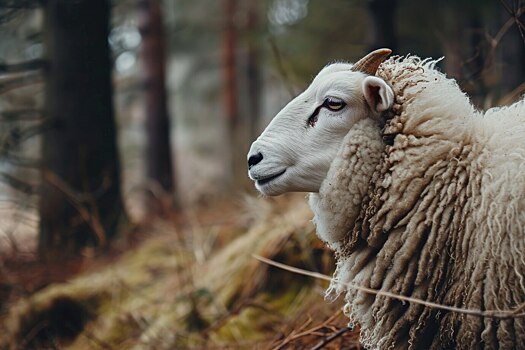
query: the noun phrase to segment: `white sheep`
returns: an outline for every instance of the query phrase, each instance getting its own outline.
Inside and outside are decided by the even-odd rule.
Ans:
[[[336,296],[344,292],[349,317],[361,325],[361,339],[366,347],[377,349],[508,349],[525,348],[525,318],[496,319],[440,310],[381,296],[376,296],[344,287],[349,283],[451,306],[477,310],[508,310],[525,303],[525,98],[509,107],[491,109],[484,113],[476,111],[454,80],[448,79],[434,67],[436,62],[412,56],[391,58],[382,64],[391,50],[383,49],[371,53],[355,64],[339,63],[328,65],[318,74],[307,89],[283,108],[252,146],[248,156],[249,176],[264,195],[277,195],[290,191],[310,191],[310,202],[319,237],[335,250],[337,267],[328,295]]]

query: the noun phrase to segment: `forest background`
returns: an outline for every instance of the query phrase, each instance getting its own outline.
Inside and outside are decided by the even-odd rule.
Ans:
[[[251,257],[257,254],[329,275],[334,270],[331,255],[315,237],[304,195],[288,195],[277,199],[259,198],[247,176],[246,155],[250,144],[278,111],[310,82],[323,65],[336,61],[355,61],[374,48],[389,47],[395,55],[415,54],[422,57],[444,58],[439,67],[458,82],[479,109],[512,103],[525,93],[525,2],[521,0],[439,0],[431,1],[395,0],[111,0],[0,0],[0,287],[0,348],[240,348],[282,348],[358,346],[357,333],[346,325],[337,303],[329,304],[321,299],[324,284],[270,268]]]

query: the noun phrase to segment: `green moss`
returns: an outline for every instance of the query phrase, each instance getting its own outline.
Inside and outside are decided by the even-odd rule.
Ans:
[[[216,330],[211,336],[214,341],[219,344],[227,344],[240,341],[239,334],[244,341],[256,341],[267,339],[269,335],[276,332],[276,325],[280,324],[287,318],[292,318],[296,316],[297,312],[304,308],[304,303],[312,293],[312,289],[299,283],[292,282],[283,289],[260,293],[253,301],[245,303],[247,306],[239,313],[231,316],[225,324]]]

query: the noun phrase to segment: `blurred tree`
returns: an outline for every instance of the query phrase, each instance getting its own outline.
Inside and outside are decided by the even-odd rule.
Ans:
[[[58,258],[77,253],[87,246],[104,246],[115,233],[117,224],[123,212],[120,189],[120,175],[112,97],[110,54],[108,44],[108,36],[110,13],[109,0],[49,0],[44,2],[44,44],[48,63],[44,74],[46,87],[45,114],[48,124],[42,138],[43,179],[40,202],[40,222],[39,253],[44,258]]]
[[[251,184],[247,181],[246,170],[247,167],[245,155],[247,152],[249,142],[245,124],[247,118],[240,118],[238,102],[238,88],[237,83],[238,75],[237,66],[238,64],[236,55],[238,34],[236,26],[237,4],[237,0],[223,0],[223,7],[224,25],[222,34],[224,82],[224,97],[225,111],[229,133],[233,177],[232,178],[233,182],[237,188],[252,188]]]
[[[7,23],[14,18],[23,10],[40,6],[42,0],[0,0],[0,24],[3,24]]]
[[[393,52],[397,52],[398,47],[397,30],[395,22],[397,6],[397,0],[369,0],[368,4],[371,21],[369,25],[373,34],[371,49],[372,50],[382,47],[391,48]]]
[[[269,31],[280,51],[280,60],[274,55],[276,65],[282,65],[290,82],[296,87],[301,88],[310,82],[313,76],[325,65],[330,62],[345,60],[352,61],[359,58],[368,51],[371,43],[371,28],[369,9],[366,1],[334,0],[330,1],[286,0],[274,0],[270,3],[268,13]]]
[[[225,83],[225,100],[226,116],[232,129],[235,128],[238,121],[237,95],[236,72],[236,59],[235,55],[236,43],[236,30],[234,20],[236,9],[236,0],[223,0],[224,8],[224,16],[225,20],[223,32],[223,63]]]
[[[258,129],[261,110],[262,81],[260,65],[260,58],[261,54],[259,44],[259,2],[250,2],[248,7],[246,32],[249,34],[247,45],[247,57],[246,72],[248,84],[248,94],[250,113],[250,133],[249,137],[252,141],[257,137],[260,131]]]
[[[173,164],[170,139],[170,123],[168,111],[165,81],[165,42],[160,0],[139,0],[139,29],[142,36],[141,55],[143,65],[143,84],[146,115],[147,152],[146,156],[147,168],[147,177],[153,186],[160,185],[162,192],[170,194],[174,191]],[[158,194],[153,196],[155,190],[151,188],[150,198],[151,202],[148,206],[151,212],[159,214],[161,209]]]

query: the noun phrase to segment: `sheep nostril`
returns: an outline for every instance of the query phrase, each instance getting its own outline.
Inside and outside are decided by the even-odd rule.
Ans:
[[[250,169],[262,161],[263,157],[262,153],[258,153],[249,157],[248,162],[248,168]]]

